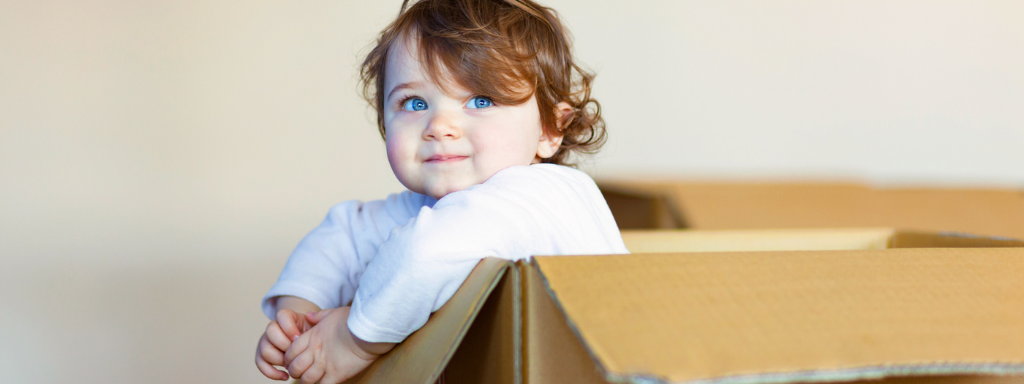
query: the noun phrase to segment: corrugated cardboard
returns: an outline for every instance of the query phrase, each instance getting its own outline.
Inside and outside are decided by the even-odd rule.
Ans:
[[[1023,249],[1003,248],[999,249],[895,249],[891,250],[650,254],[622,257],[592,256],[535,258],[535,265],[559,305],[610,381],[648,380],[652,382],[739,383],[852,380],[878,378],[887,375],[971,373],[1024,374],[1024,253]]]
[[[1024,239],[1024,191],[1003,189],[950,189],[930,188],[876,189],[857,184],[773,183],[729,183],[602,181],[600,185],[621,228],[687,228],[712,230],[733,229],[892,227],[937,232],[959,232]]]
[[[514,318],[504,306],[515,304],[515,298],[506,297],[505,293],[514,289],[516,278],[502,279],[510,269],[507,261],[488,257],[477,266],[460,288],[444,306],[433,314],[426,324],[357,376],[347,381],[357,383],[433,383],[443,376],[453,375],[459,378],[472,377],[482,372],[488,376],[487,382],[504,383],[512,381],[501,380],[502,373],[514,371],[515,347],[512,342],[517,337],[513,332],[516,326],[497,320],[499,314]],[[479,353],[480,360],[465,365],[465,353],[455,353],[460,346],[465,344],[467,352]],[[477,318],[482,318],[481,327],[471,327]],[[444,372],[447,366],[453,367],[452,372]],[[464,340],[467,334],[474,334],[469,340]]]
[[[877,379],[892,376],[882,384],[1005,384],[1024,381],[1024,371],[1024,242],[897,231],[885,229],[827,231],[712,232],[678,231],[658,233],[663,253],[604,256],[540,256],[515,264],[490,258],[481,263],[453,298],[421,329],[351,382],[442,383],[759,383]],[[777,250],[783,243],[800,244],[799,238],[816,237],[828,250],[779,250],[768,252],[735,252],[764,245]],[[628,247],[641,243],[645,233],[625,233]],[[682,252],[678,249],[717,250],[721,252]]]
[[[1004,238],[993,238],[953,233],[941,234],[926,232],[897,230],[890,228],[842,228],[838,229],[801,229],[696,231],[690,230],[621,230],[625,246],[633,253],[751,251],[844,250],[859,250],[903,248],[1023,247],[1024,241]]]

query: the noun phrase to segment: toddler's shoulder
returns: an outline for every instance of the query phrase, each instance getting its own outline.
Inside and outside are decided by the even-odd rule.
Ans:
[[[548,188],[566,188],[575,189],[582,188],[598,190],[596,184],[590,176],[583,172],[570,167],[553,164],[536,164],[527,166],[514,166],[501,170],[484,183],[497,186],[534,190]]]
[[[539,209],[549,211],[557,207],[579,207],[589,205],[606,206],[602,194],[593,179],[584,172],[565,166],[550,164],[537,164],[526,166],[516,166],[503,169],[495,174],[485,182],[461,191],[452,193],[440,200],[439,206],[446,206],[450,204],[471,203],[484,205],[524,207],[529,210]]]
[[[381,202],[391,209],[395,209],[410,212],[417,212],[424,206],[429,207],[434,205],[437,201],[437,200],[429,196],[406,190],[401,192],[391,194]]]
[[[381,226],[398,225],[403,224],[418,213],[422,207],[432,207],[437,201],[431,197],[406,190],[399,193],[393,193],[383,199],[366,201],[354,200],[345,201],[334,205],[329,211],[325,223],[331,225],[341,224],[346,225],[354,225],[359,222],[368,225]]]
[[[496,209],[522,213],[529,211],[557,212],[570,207],[577,208],[592,205],[606,207],[602,194],[592,179],[585,173],[572,168],[551,164],[536,164],[527,166],[513,166],[499,171],[483,183],[472,186],[464,190],[451,193],[440,199],[432,208],[441,210],[454,207],[480,212]]]

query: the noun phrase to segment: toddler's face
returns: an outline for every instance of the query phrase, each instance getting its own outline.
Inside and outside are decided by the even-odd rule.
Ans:
[[[485,97],[473,94],[459,86],[450,86],[447,95],[438,84],[433,83],[418,59],[416,43],[413,39],[402,39],[390,48],[385,75],[384,121],[387,153],[391,168],[401,183],[412,191],[438,198],[483,182],[500,170],[514,165],[528,165],[555,154],[562,137],[551,138],[543,132],[537,101],[533,97],[521,105],[497,105]]]

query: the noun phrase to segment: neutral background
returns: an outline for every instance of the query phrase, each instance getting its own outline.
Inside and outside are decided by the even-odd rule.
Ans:
[[[264,383],[252,362],[256,341],[266,323],[257,305],[295,244],[339,200],[378,198],[401,189],[389,170],[370,110],[357,96],[356,66],[371,39],[397,12],[399,1],[156,0],[28,1],[1,0],[0,5],[0,381],[26,383]],[[606,149],[582,167],[597,177],[677,176],[690,178],[859,180],[877,184],[1024,187],[1024,3],[1015,0],[911,1],[611,1],[551,0],[544,3],[558,9],[576,36],[578,57],[598,74],[594,95],[602,102],[611,135]]]

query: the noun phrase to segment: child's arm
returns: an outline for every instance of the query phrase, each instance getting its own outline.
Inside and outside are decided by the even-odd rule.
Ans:
[[[294,341],[284,356],[284,363],[292,377],[300,380],[301,384],[311,384],[319,382],[323,384],[339,383],[355,375],[364,369],[378,357],[394,347],[396,343],[370,343],[357,338],[349,331],[347,323],[350,307],[342,307],[307,314],[306,319],[313,327]]]
[[[582,172],[555,165],[539,164],[534,166],[511,167],[498,172],[484,183],[445,196],[430,208],[424,208],[404,226],[394,229],[386,241],[378,247],[378,253],[362,275],[348,321],[350,331],[361,339],[377,342],[400,342],[425,324],[431,314],[447,302],[482,258],[490,256],[515,260],[535,255],[628,253],[609,209],[594,181]]]
[[[312,326],[308,321],[306,315],[310,313],[315,313],[320,310],[316,305],[304,299],[291,296],[276,297],[276,318],[269,323],[258,344],[255,362],[260,371],[269,378],[279,380],[284,380],[288,379],[288,374],[274,367],[274,365],[285,366],[284,359],[284,354],[291,345],[293,341]]]
[[[285,296],[302,297],[322,308],[336,308],[350,303],[358,286],[359,278],[369,262],[376,254],[376,250],[380,243],[384,242],[392,229],[405,223],[418,212],[419,208],[429,202],[425,196],[407,192],[391,195],[386,199],[366,202],[348,201],[333,206],[320,224],[302,239],[290,256],[278,280],[265,295],[262,307],[266,317],[273,319],[276,312],[274,298]]]
[[[514,189],[490,184],[509,171],[504,169],[487,182],[446,196],[429,209],[425,208],[405,225],[393,230],[387,240],[379,246],[377,255],[362,274],[348,321],[350,332],[364,340],[375,342],[401,342],[410,334],[424,325],[432,312],[440,308],[456,291],[481,259],[492,256],[510,259],[529,256],[531,244],[548,242],[533,228],[552,220],[534,219],[531,211],[544,208],[530,208],[528,204],[545,196],[525,195]],[[526,180],[524,186],[534,186],[533,180]]]
[[[325,220],[302,240],[290,257],[279,279],[265,296],[262,306],[265,314],[272,319],[260,341],[257,352],[256,363],[261,372],[270,379],[286,380],[289,375],[273,366],[284,366],[284,354],[299,334],[312,326],[302,315],[325,308],[333,308],[349,303],[358,285],[358,278],[375,254],[377,246],[385,240],[391,229],[405,223],[423,206],[434,203],[428,197],[407,192],[391,195],[385,200],[377,200],[364,203],[353,201],[344,202],[332,207]],[[300,300],[301,307],[293,307],[293,300]]]

